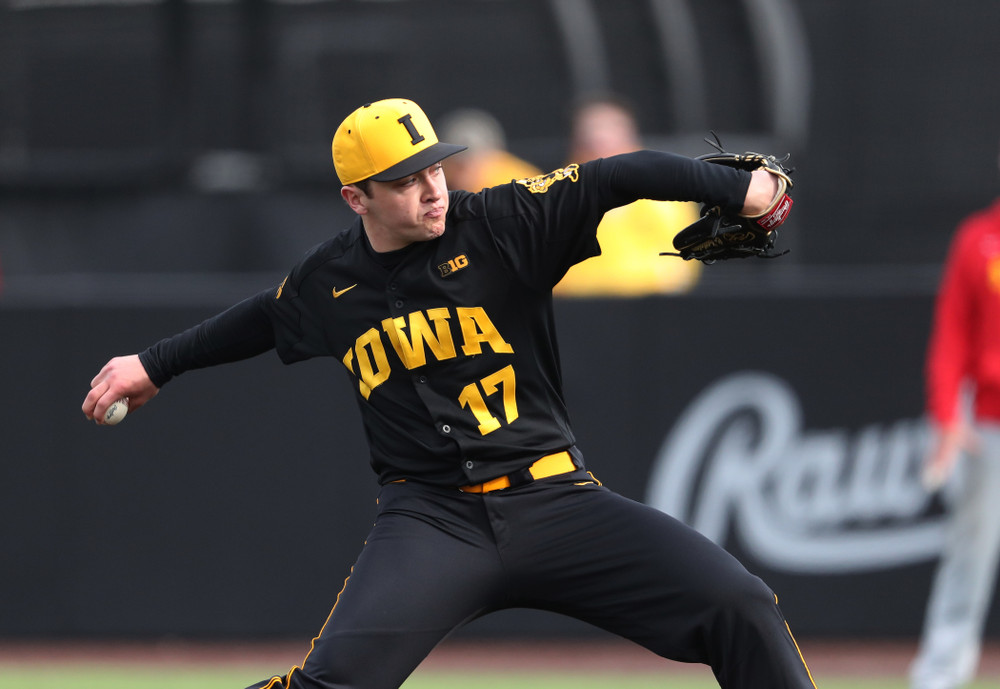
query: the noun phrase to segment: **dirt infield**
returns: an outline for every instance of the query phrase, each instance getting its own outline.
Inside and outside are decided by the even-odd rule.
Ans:
[[[458,641],[445,643],[431,654],[421,666],[421,671],[499,671],[512,669],[538,671],[604,673],[707,672],[706,667],[665,661],[641,648],[626,642],[540,642],[525,643],[482,641]],[[202,643],[171,641],[152,643],[84,643],[74,642],[30,643],[0,640],[0,665],[75,663],[110,663],[118,665],[238,665],[260,667],[266,672],[278,672],[301,663],[309,643]],[[826,676],[904,676],[915,651],[915,642],[860,641],[834,642],[802,640],[800,646],[816,679]],[[979,674],[981,678],[1000,678],[1000,642],[989,642],[985,648]]]

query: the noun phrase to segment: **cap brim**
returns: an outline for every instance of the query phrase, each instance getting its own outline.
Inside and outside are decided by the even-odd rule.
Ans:
[[[467,150],[466,146],[438,142],[427,148],[376,175],[372,175],[369,179],[381,182],[394,181],[415,173],[428,167],[454,154]]]

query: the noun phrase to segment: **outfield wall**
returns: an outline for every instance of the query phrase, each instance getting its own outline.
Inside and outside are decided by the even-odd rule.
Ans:
[[[0,359],[4,364],[0,507],[3,603],[0,636],[296,636],[312,634],[322,623],[372,522],[376,490],[354,401],[341,365],[330,359],[284,367],[274,355],[180,376],[150,404],[116,428],[101,428],[85,421],[79,408],[91,378],[109,356],[131,352],[216,312],[217,307],[0,307]],[[931,309],[931,295],[737,297],[733,295],[557,302],[567,394],[581,445],[595,474],[610,487],[682,517],[725,545],[773,586],[799,635],[913,637],[918,631],[947,501],[923,494],[914,473],[927,437],[922,415],[922,364]],[[466,633],[486,635],[582,635],[589,630],[546,613],[503,613],[474,623]],[[988,632],[1000,633],[1000,613],[994,608]]]
[[[712,129],[730,150],[789,154],[796,181],[787,263],[814,266],[837,264],[938,264],[958,218],[987,204],[997,194],[997,151],[1000,91],[992,87],[1000,59],[1000,2],[915,0],[762,0],[676,1],[524,0],[454,1],[274,0],[13,0],[0,5],[0,259],[5,277],[73,272],[283,270],[308,246],[343,224],[332,216],[345,213],[330,157],[330,140],[339,121],[360,104],[389,95],[416,99],[436,124],[456,108],[481,107],[500,119],[511,151],[547,171],[568,163],[568,114],[573,100],[591,91],[615,90],[634,102],[645,145],[695,156],[712,150],[703,140]]]

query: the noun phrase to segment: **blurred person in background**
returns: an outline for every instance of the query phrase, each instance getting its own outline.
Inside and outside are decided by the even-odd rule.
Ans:
[[[951,507],[945,543],[931,589],[918,653],[910,671],[912,689],[953,689],[971,681],[977,672],[985,620],[993,593],[1000,543],[1000,198],[989,207],[974,213],[962,221],[952,239],[937,299],[926,364],[927,404],[935,438],[924,467],[923,482],[930,491],[948,485]]]
[[[647,258],[663,251],[673,251],[673,239],[677,232],[700,218],[699,205],[691,202],[669,202],[641,199],[606,213],[597,231],[602,254],[574,266],[556,287],[553,293],[560,296],[633,296],[687,292],[694,287],[700,276],[701,262],[668,257],[653,262]],[[634,111],[626,100],[615,94],[597,94],[585,97],[576,104],[571,113],[568,162],[582,163],[591,160],[644,149]]]
[[[476,192],[482,189],[520,179],[531,178],[543,174],[539,168],[509,152],[503,127],[493,115],[481,109],[465,108],[446,114],[442,124],[442,139],[466,146],[467,150],[463,155],[446,159],[443,164],[450,188]]]

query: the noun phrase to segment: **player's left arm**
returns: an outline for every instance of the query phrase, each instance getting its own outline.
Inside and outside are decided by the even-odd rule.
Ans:
[[[744,205],[740,211],[740,215],[751,217],[755,217],[763,214],[773,207],[780,194],[784,193],[784,188],[779,177],[763,168],[751,172],[751,180],[744,201]]]
[[[607,209],[630,203],[641,198],[664,201],[695,201],[722,208],[726,212],[752,214],[764,211],[774,199],[778,186],[770,174],[763,171],[759,174],[694,159],[671,153],[645,150],[602,159],[599,173],[602,178],[602,200]]]

